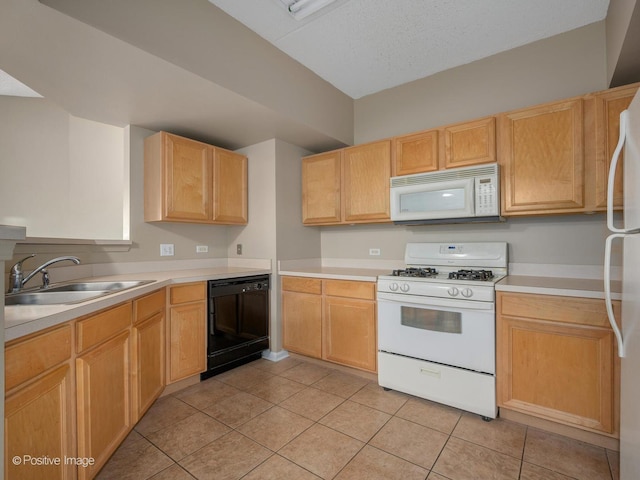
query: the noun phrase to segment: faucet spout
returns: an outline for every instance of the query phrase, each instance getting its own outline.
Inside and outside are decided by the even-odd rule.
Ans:
[[[45,273],[47,267],[55,263],[63,261],[71,261],[76,264],[80,264],[80,259],[74,256],[60,256],[62,257],[57,257],[46,262],[35,269],[20,282],[19,290],[34,276],[38,273],[41,272]]]

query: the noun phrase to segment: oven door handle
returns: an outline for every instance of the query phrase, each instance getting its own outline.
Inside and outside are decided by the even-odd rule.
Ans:
[[[495,310],[495,302],[489,302],[470,300],[465,300],[444,298],[397,294],[382,292],[378,292],[377,297],[378,303],[380,301],[408,306],[414,306],[420,308],[438,307],[451,308],[462,310]]]

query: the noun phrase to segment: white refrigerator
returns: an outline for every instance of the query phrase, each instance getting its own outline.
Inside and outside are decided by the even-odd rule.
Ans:
[[[620,431],[620,480],[640,480],[640,93],[635,96],[628,109],[621,114],[620,139],[612,159],[609,175],[607,221],[607,225],[611,233],[606,241],[605,252],[605,293],[608,315],[618,343],[618,352],[621,358],[621,408]],[[610,278],[611,248],[614,241],[623,242],[622,285],[622,318],[615,320],[611,306]],[[614,174],[621,152],[625,152],[623,156],[624,211],[622,224],[614,225],[612,205]]]

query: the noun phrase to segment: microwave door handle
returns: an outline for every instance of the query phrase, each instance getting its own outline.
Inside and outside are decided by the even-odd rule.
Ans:
[[[619,233],[618,233],[607,236],[605,244],[604,275],[604,281],[605,303],[608,319],[617,341],[618,349],[618,354],[621,358],[625,357],[624,339],[616,321],[613,310],[611,292],[610,286],[611,282],[611,250],[613,240],[617,238],[623,238],[627,235]]]

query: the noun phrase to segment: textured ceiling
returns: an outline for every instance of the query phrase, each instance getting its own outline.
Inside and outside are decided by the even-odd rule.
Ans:
[[[346,94],[355,99],[421,78],[501,52],[602,20],[606,15],[610,0],[338,0],[322,10],[300,21],[293,19],[278,0],[208,0]]]

